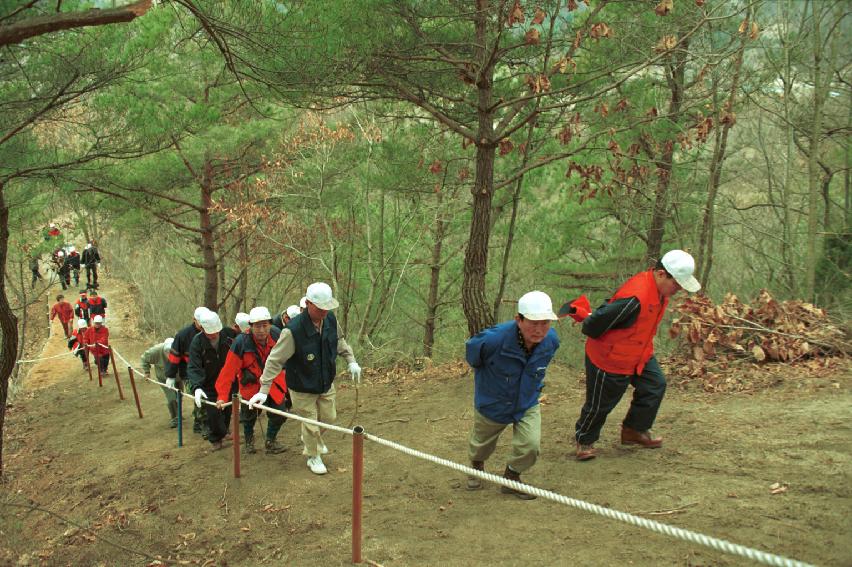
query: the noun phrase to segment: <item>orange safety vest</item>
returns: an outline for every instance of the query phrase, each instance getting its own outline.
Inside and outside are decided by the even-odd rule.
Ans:
[[[627,328],[612,329],[595,338],[588,338],[586,344],[586,354],[594,365],[609,373],[624,375],[641,375],[646,363],[654,353],[653,341],[658,327],[668,303],[668,298],[662,299],[657,288],[652,270],[648,270],[632,277],[619,288],[609,302],[630,297],[637,297],[640,303],[640,311],[635,324]]]

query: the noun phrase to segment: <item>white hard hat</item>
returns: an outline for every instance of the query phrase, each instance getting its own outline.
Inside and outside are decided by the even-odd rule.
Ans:
[[[304,296],[300,299],[299,303],[299,307],[302,309],[305,309],[306,307],[306,299],[308,299]]]
[[[249,322],[254,323],[262,321],[267,321],[272,319],[271,315],[267,307],[262,306],[258,306],[251,309],[249,315]]]
[[[308,286],[305,299],[313,304],[320,309],[327,310],[331,310],[336,308],[340,305],[337,300],[333,298],[331,289],[329,285],[323,282],[317,282]]]
[[[292,318],[300,314],[301,310],[299,306],[295,305],[290,305],[286,310],[286,315],[291,318]]]
[[[211,311],[205,306],[200,306],[195,309],[193,316],[194,319],[200,323],[204,315]]]
[[[174,339],[170,337],[163,342],[163,348],[164,352],[168,353],[173,343]]]
[[[87,327],[88,326],[86,320],[84,319],[80,319],[77,321],[77,325],[78,329],[82,329]]]
[[[532,291],[522,296],[518,302],[518,313],[524,316],[524,318],[531,320],[557,320],[558,318],[552,308],[552,302],[550,298],[546,293],[539,291]]]
[[[696,292],[701,289],[701,285],[694,276],[695,262],[692,256],[688,253],[682,250],[671,250],[662,257],[661,262],[666,271],[673,277],[682,288],[689,292]]]
[[[74,246],[70,246],[69,248],[69,252],[75,252],[76,250],[76,248]]]
[[[249,314],[242,312],[238,312],[235,317],[235,322],[242,331],[246,331],[249,327]]]
[[[206,311],[199,322],[201,325],[205,333],[210,334],[219,333],[222,329],[222,324],[218,314],[209,310]]]
[[[103,323],[104,319],[102,315],[98,314],[99,315],[95,315],[93,319],[92,318],[93,323]]]

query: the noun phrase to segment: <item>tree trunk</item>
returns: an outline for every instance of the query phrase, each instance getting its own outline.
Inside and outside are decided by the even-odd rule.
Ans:
[[[423,344],[424,348],[423,352],[425,357],[431,358],[433,354],[434,339],[435,334],[441,271],[442,248],[446,230],[447,223],[443,209],[443,190],[437,193],[437,202],[435,220],[435,241],[433,246],[430,270],[430,281],[426,305],[426,315]]]
[[[468,330],[471,336],[495,323],[487,301],[485,291],[491,223],[490,220],[493,195],[493,172],[495,153],[495,147],[477,147],[476,159],[476,177],[473,190],[473,208],[468,243],[465,254],[464,275],[462,287],[462,305],[468,325]]]
[[[741,44],[734,66],[734,74],[728,98],[720,113],[717,105],[716,120],[717,127],[721,123],[721,129],[717,128],[715,139],[714,152],[710,166],[710,176],[708,190],[698,248],[696,276],[705,292],[709,289],[709,281],[713,258],[714,218],[715,203],[718,193],[723,165],[726,158],[726,150],[729,131],[733,124],[731,120],[721,120],[722,116],[726,113],[732,113],[735,105],[747,35],[742,33]],[[714,86],[714,100],[717,91]]]
[[[214,311],[218,309],[218,275],[214,244],[214,230],[210,211],[213,204],[212,197],[213,190],[212,185],[212,165],[209,159],[204,163],[204,173],[201,183],[200,217],[199,226],[201,233],[201,245],[202,261],[204,272],[204,305]]]
[[[494,120],[492,108],[493,67],[487,47],[488,7],[488,0],[476,0],[477,12],[474,17],[476,40],[473,59],[479,66],[476,84],[478,95],[478,128],[476,144],[476,168],[474,184],[472,189],[473,207],[468,243],[465,254],[464,274],[461,293],[463,310],[467,321],[469,333],[473,335],[495,323],[485,293],[491,225],[491,209],[493,197],[493,172],[497,144],[494,138]],[[503,22],[497,22],[498,27]]]
[[[662,155],[656,160],[658,180],[654,202],[646,249],[646,260],[660,260],[666,222],[668,218],[669,199],[675,142],[670,138],[664,141]],[[673,53],[671,62],[667,64],[667,78],[671,94],[667,119],[674,123],[679,123],[684,87],[686,61],[689,45],[689,41],[684,41],[681,48],[677,52]]]
[[[822,112],[825,94],[824,78],[822,72],[822,36],[820,28],[821,20],[818,3],[814,2],[812,6],[813,46],[813,107],[811,129],[809,144],[808,175],[807,245],[805,294],[809,301],[815,301],[815,276],[818,257],[818,243],[820,187],[819,177],[820,169],[818,161],[820,153],[820,137],[822,133]]]
[[[5,198],[3,193],[4,187],[0,183],[0,340],[3,344],[0,344],[0,478],[3,477],[3,447],[5,416],[10,378],[15,367],[18,342],[18,335],[17,318],[11,309],[7,298],[5,285],[9,235],[9,210],[5,202]]]

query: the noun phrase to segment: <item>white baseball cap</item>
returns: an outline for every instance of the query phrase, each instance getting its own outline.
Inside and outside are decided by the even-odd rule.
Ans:
[[[317,282],[308,286],[305,298],[317,307],[324,310],[331,310],[336,308],[340,305],[337,300],[333,298],[331,289],[328,284],[321,282]]]
[[[80,319],[77,321],[77,325],[78,329],[82,329],[87,327],[88,326],[86,320],[84,319]]]
[[[272,317],[267,307],[262,306],[258,306],[251,309],[249,315],[249,322],[254,323],[262,321],[270,321]]]
[[[202,318],[207,313],[211,311],[205,306],[199,306],[194,310],[193,318],[200,323]]]
[[[223,327],[218,314],[212,311],[208,310],[203,315],[199,322],[203,330],[207,334],[212,334],[220,332]]]
[[[235,322],[239,328],[243,331],[245,331],[249,328],[250,318],[249,314],[242,312],[238,312],[235,317]]]
[[[539,291],[532,291],[523,295],[518,302],[518,312],[527,319],[534,320],[558,320],[557,315],[553,312],[551,299],[546,293]]]
[[[306,299],[308,299],[304,296],[300,299],[299,304],[300,309],[305,309],[306,307]]]
[[[166,338],[163,344],[163,348],[164,352],[168,353],[173,343],[174,339],[172,337]]]
[[[696,292],[701,289],[701,285],[694,276],[695,266],[695,262],[692,256],[688,253],[682,250],[671,250],[662,257],[661,262],[666,271],[673,277],[682,288],[689,292]]]
[[[299,306],[297,305],[290,305],[286,310],[286,315],[292,318],[300,314],[301,310]]]
[[[104,319],[102,315],[98,314],[99,315],[95,315],[92,321],[94,322],[92,323],[103,323]]]

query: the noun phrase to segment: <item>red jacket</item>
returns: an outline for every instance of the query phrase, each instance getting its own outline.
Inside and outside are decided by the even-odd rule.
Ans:
[[[51,309],[50,316],[51,321],[57,316],[58,316],[61,322],[65,323],[69,321],[73,318],[73,309],[70,303],[62,301],[53,305]]]
[[[94,357],[101,357],[109,354],[109,349],[104,347],[109,346],[109,332],[107,327],[103,326],[99,328],[93,325],[86,330],[84,336],[87,350],[92,353]]]
[[[657,288],[652,269],[635,275],[616,291],[610,301],[636,296],[640,303],[640,312],[635,323],[630,327],[610,330],[595,338],[588,338],[586,345],[586,353],[593,364],[609,373],[625,375],[641,375],[645,365],[654,353],[653,341],[660,321],[668,304],[668,298],[662,299]]]
[[[280,335],[280,330],[273,327],[265,345],[258,345],[251,333],[240,333],[234,341],[227,355],[225,363],[218,376],[216,383],[217,399],[223,401],[228,401],[234,380],[239,381],[239,390],[242,398],[248,400],[261,389],[259,379],[263,372],[269,353]],[[269,393],[274,402],[279,405],[283,402],[287,389],[284,369],[273,380]]]
[[[89,328],[85,328],[83,329],[76,329],[72,332],[71,336],[68,341],[68,346],[70,350],[74,350],[79,348],[83,348],[85,341],[85,333]]]

